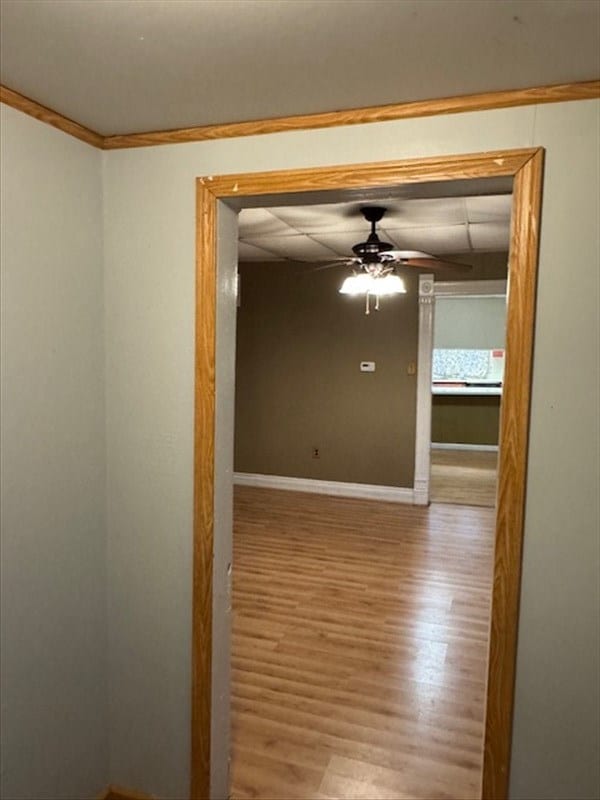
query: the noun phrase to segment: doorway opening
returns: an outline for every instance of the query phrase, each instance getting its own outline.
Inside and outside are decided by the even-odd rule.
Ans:
[[[228,177],[198,181],[198,275],[195,521],[194,596],[194,659],[192,797],[219,796],[226,769],[226,757],[222,745],[226,739],[228,696],[220,675],[227,673],[228,641],[227,607],[228,603],[227,576],[230,570],[226,539],[229,520],[225,510],[232,477],[226,460],[231,438],[225,431],[231,406],[232,351],[231,342],[231,300],[235,310],[235,281],[225,263],[235,264],[231,236],[238,208],[270,202],[270,197],[302,195],[302,202],[318,200],[318,194],[336,187],[351,197],[395,186],[441,183],[446,190],[453,181],[499,178],[514,178],[514,191],[507,348],[507,367],[500,464],[500,500],[496,525],[495,593],[492,614],[483,787],[486,796],[503,796],[506,786],[512,710],[512,684],[523,511],[531,350],[541,166],[541,151],[529,150],[378,165]],[[509,503],[510,514],[506,515],[501,503]],[[217,240],[219,240],[219,273],[217,269]],[[218,403],[215,411],[215,394],[223,401]]]
[[[405,186],[398,198],[391,187],[383,197],[336,204],[334,192],[327,204],[244,209],[240,212],[236,357],[232,675],[232,797],[368,796],[374,800],[392,795],[425,798],[438,794],[475,799],[480,789],[489,611],[493,546],[493,512],[391,507],[389,501],[415,504],[422,500],[412,489],[416,423],[416,384],[432,358],[421,364],[418,320],[431,286],[442,295],[437,301],[440,345],[484,346],[486,336],[504,348],[504,315],[497,333],[496,315],[473,294],[445,325],[440,307],[453,286],[460,287],[460,298],[479,287],[482,294],[497,291],[495,275],[506,276],[507,253],[492,252],[503,236],[507,252],[511,199],[493,183],[476,197],[411,198]],[[364,213],[372,209],[384,218],[380,233],[390,245],[437,253],[394,265],[406,293],[384,297],[366,313],[364,297],[339,294],[346,279],[358,267],[347,259],[354,242],[366,239]],[[466,467],[458,475],[478,485],[481,471]],[[462,498],[457,485],[455,501],[464,506],[474,502],[472,489]],[[495,470],[490,493],[494,505]]]
[[[496,275],[490,280],[436,283],[434,287],[435,309],[433,332],[431,459],[431,500],[435,502],[458,503],[494,508],[496,500],[498,446],[500,435],[500,418],[504,373],[506,333],[506,266],[508,255],[501,252],[490,259]]]

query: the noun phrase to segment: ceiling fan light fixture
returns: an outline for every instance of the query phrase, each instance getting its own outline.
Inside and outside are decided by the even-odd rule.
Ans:
[[[354,296],[369,293],[373,293],[373,289],[376,279],[368,273],[361,273],[349,276],[344,281],[338,293]]]
[[[338,293],[354,296],[370,293],[375,296],[387,296],[397,294],[403,294],[407,292],[403,279],[397,275],[391,274],[377,277],[366,273],[362,273],[346,277]]]
[[[384,296],[398,294],[404,294],[407,292],[405,284],[403,280],[400,276],[393,274],[388,274],[374,279],[374,287],[368,291],[379,296]]]

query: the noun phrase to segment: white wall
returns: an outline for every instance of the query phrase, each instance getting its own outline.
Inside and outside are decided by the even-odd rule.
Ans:
[[[598,279],[597,213],[598,173],[588,162],[596,158],[599,102],[588,101],[409,120],[360,126],[105,153],[105,228],[107,388],[111,690],[111,780],[165,796],[182,796],[188,787],[191,632],[193,362],[195,176],[393,159],[539,145],[548,147],[540,276],[540,306],[537,328],[523,584],[511,797],[591,798],[597,794],[597,712],[593,702],[598,665],[597,542],[597,466],[592,445],[597,441],[598,390],[588,369],[598,345],[594,287]],[[217,589],[226,578],[217,574]]]
[[[184,797],[188,787],[191,617],[194,228],[194,177],[200,175],[366,161],[537,145],[547,148],[529,476],[511,792],[512,798],[595,797],[598,793],[598,580],[598,388],[590,365],[598,362],[598,102],[571,103],[105,154],[105,289],[110,619],[110,780],[165,796]],[[104,492],[103,311],[100,153],[3,105],[2,328],[2,791],[6,798],[91,796],[107,783]]]
[[[547,148],[538,294],[525,539],[514,728],[512,798],[599,798],[600,632],[599,412],[600,406],[598,374],[600,338],[598,299],[600,295],[599,184],[599,103],[582,103],[573,108],[544,106],[537,109],[536,142]]]
[[[1,604],[2,796],[7,798],[83,798],[96,796],[108,783],[106,661],[105,544],[105,467],[101,153],[92,148],[4,105],[2,109],[2,544]]]

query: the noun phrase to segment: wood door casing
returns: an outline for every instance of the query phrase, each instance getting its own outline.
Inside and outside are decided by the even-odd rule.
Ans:
[[[197,241],[195,403],[192,718],[191,798],[209,798],[211,750],[212,593],[213,589],[215,396],[216,288],[217,250],[216,224],[218,202],[232,200],[243,206],[243,199],[267,195],[350,189],[364,190],[405,184],[497,177],[513,177],[513,206],[508,284],[506,362],[501,421],[493,585],[482,798],[497,800],[507,797],[511,742],[526,473],[543,155],[542,148],[533,148],[337,167],[242,174],[197,179]]]

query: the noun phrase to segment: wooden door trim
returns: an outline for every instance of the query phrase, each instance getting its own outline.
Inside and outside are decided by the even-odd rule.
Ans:
[[[503,398],[501,408],[500,443],[498,474],[494,568],[486,712],[486,722],[482,798],[507,798],[511,749],[517,639],[527,467],[537,272],[543,165],[543,153],[541,149],[514,175],[507,301],[506,346]]]
[[[412,183],[507,176],[514,179],[508,290],[505,384],[502,404],[495,555],[487,697],[482,797],[488,800],[500,800],[507,797],[510,756],[525,493],[535,301],[543,152],[541,148],[525,149],[392,162],[197,178],[197,200],[195,410],[192,715],[191,796],[194,800],[209,798],[210,768],[212,624],[212,563],[214,530],[215,352],[217,241],[217,202],[261,195],[348,189],[370,189]]]

